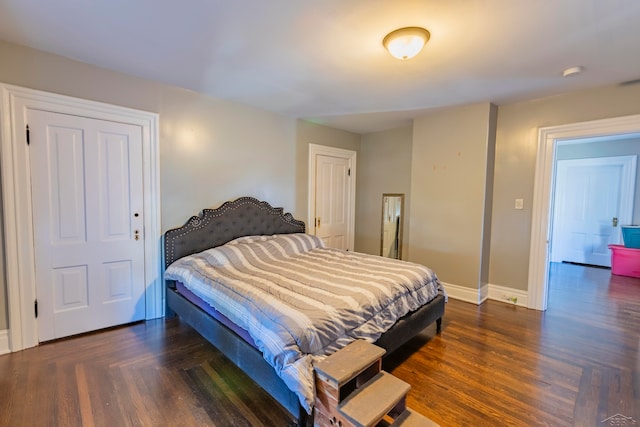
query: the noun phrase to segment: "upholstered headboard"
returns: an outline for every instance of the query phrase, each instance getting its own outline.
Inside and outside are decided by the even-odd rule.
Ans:
[[[164,262],[165,268],[179,258],[224,244],[236,238],[251,235],[265,235],[299,233],[305,233],[305,223],[296,219],[289,213],[284,213],[282,208],[274,208],[269,203],[250,197],[242,197],[233,201],[229,201],[215,209],[203,209],[200,215],[191,217],[183,226],[169,230],[164,235]]]

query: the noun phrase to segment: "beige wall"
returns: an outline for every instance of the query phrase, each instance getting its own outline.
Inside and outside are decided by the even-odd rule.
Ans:
[[[205,207],[215,206],[226,200],[245,195],[252,195],[293,212],[297,206],[296,195],[298,183],[296,120],[239,104],[216,99],[185,90],[144,80],[88,65],[57,56],[0,41],[0,82],[30,88],[159,113],[160,117],[160,174],[162,231],[180,225],[189,217]],[[3,278],[0,288],[0,330],[7,327],[7,313],[4,297],[6,287]],[[315,128],[305,133],[310,137],[320,132]],[[295,216],[306,215],[306,206],[303,212],[294,212]]]
[[[495,176],[493,202],[491,244],[490,283],[521,290],[527,290],[533,191],[539,128],[549,126],[636,114],[640,114],[640,84],[629,86],[612,86],[503,106],[499,107],[496,143]],[[524,210],[514,210],[514,202],[516,198],[524,198]]]
[[[161,158],[161,180],[162,222],[163,230],[183,223],[188,215],[197,213],[203,207],[216,206],[227,200],[247,195],[268,201],[273,205],[284,207],[287,212],[295,209],[295,152],[296,148],[294,120],[273,114],[236,105],[222,103],[188,92],[175,93],[160,112]]]
[[[367,134],[363,135],[358,161],[357,180],[357,196],[355,250],[361,252],[379,255],[381,241],[382,193],[405,193],[404,212],[404,230],[402,254],[402,259],[408,259],[408,216],[410,208],[411,174],[411,152],[413,132],[412,125],[386,131]]]
[[[193,92],[136,78],[45,53],[0,42],[0,82],[160,113],[160,158],[162,214],[162,230],[179,225],[202,208],[216,205],[226,200],[244,195],[250,195],[268,200],[291,211],[295,204],[295,175],[296,123],[294,119],[242,105],[201,95]]]
[[[476,288],[478,258],[481,254],[479,286],[487,283],[526,291],[528,287],[528,271],[533,189],[539,128],[584,121],[640,114],[640,85],[627,86],[611,86],[491,108],[488,115],[472,116],[473,105],[430,114],[414,120],[412,163],[411,205],[405,237],[410,236],[409,259],[433,267],[445,282]],[[372,195],[384,192],[382,182],[368,182],[376,168],[367,162],[380,162],[384,155],[384,134],[363,135],[360,156],[360,166],[367,175],[359,173],[358,190],[358,220],[356,249],[368,252],[376,251],[379,224],[366,214],[379,210]],[[463,159],[455,160],[458,146],[483,139],[495,131],[495,156],[490,153],[471,168],[463,167]],[[471,178],[482,164],[487,167],[485,202],[492,201],[481,209],[482,181]],[[463,243],[463,237],[481,228],[486,236]],[[640,198],[636,198],[634,222],[640,222]],[[524,210],[515,210],[514,204],[516,198],[524,198]],[[368,146],[372,142],[381,146],[376,148]],[[478,242],[482,242],[483,248],[478,252]],[[440,189],[431,187],[440,184]]]
[[[487,130],[487,148],[486,159],[485,192],[483,218],[483,226],[481,243],[480,287],[489,284],[490,264],[491,233],[494,183],[495,175],[495,148],[497,128],[497,121],[498,107],[492,104],[490,107]]]
[[[178,225],[201,209],[243,195],[252,195],[283,207],[302,220],[307,218],[308,143],[355,150],[359,153],[357,184],[363,193],[357,207],[356,248],[373,252],[375,238],[379,235],[379,220],[370,219],[380,214],[374,195],[387,191],[382,183],[368,183],[376,176],[368,161],[380,163],[391,140],[403,141],[392,162],[403,166],[411,156],[411,178],[408,185],[405,181],[404,169],[397,174],[398,188],[406,185],[409,202],[405,236],[410,259],[433,267],[444,281],[473,288],[484,281],[488,209],[484,204],[492,198],[489,283],[526,291],[527,283],[533,186],[538,127],[547,126],[640,113],[640,85],[608,87],[499,107],[497,117],[495,167],[491,169],[489,147],[493,109],[488,102],[435,113],[415,120],[411,147],[407,149],[408,132],[405,128],[363,136],[281,116],[276,114],[107,70],[0,41],[0,82],[159,113],[160,133],[162,230]],[[4,286],[0,286],[0,329],[7,328]],[[525,198],[525,210],[513,210],[514,198]],[[495,171],[494,184],[485,191],[491,170]],[[362,152],[361,139],[374,144]]]
[[[434,113],[414,120],[411,175],[411,204],[409,220],[409,260],[430,266],[444,282],[460,286],[478,289],[481,281],[484,253],[483,239],[490,238],[485,233],[486,220],[484,222],[485,200],[491,194],[486,191],[487,187],[490,147],[495,141],[488,139],[493,136],[491,120],[495,120],[495,108],[489,103],[481,103]]]
[[[307,171],[308,143],[337,146],[358,151],[360,135],[304,122],[247,106],[198,94],[194,92],[141,79],[38,51],[0,41],[0,82],[30,88],[158,113],[160,117],[160,158],[161,226],[163,231],[182,224],[190,216],[198,213],[202,208],[216,206],[227,200],[247,195],[268,201],[275,206],[283,207],[299,219],[306,219]],[[0,287],[0,330],[7,328],[4,278]],[[0,261],[0,273],[4,265]]]

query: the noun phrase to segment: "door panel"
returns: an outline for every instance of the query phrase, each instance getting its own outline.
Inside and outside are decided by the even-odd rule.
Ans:
[[[53,274],[53,285],[55,289],[55,301],[54,308],[56,314],[64,311],[73,310],[80,308],[83,309],[88,306],[87,265],[61,268],[54,269]]]
[[[43,341],[143,319],[145,313],[144,246],[142,236],[143,215],[142,146],[141,129],[137,126],[35,110],[28,110],[28,119],[31,131],[30,157],[32,174],[32,199],[34,218],[36,277],[39,314],[38,320],[39,340]]]
[[[141,159],[129,159],[132,148],[128,135],[110,133],[102,131],[98,134],[98,156],[96,160],[100,172],[99,176],[100,180],[100,205],[106,208],[100,211],[101,239],[129,239],[132,232],[130,214],[131,210],[130,201],[132,193],[141,194],[141,188],[130,188],[131,185],[142,184],[130,177],[129,164],[140,164]]]
[[[48,190],[51,195],[50,237],[53,244],[71,243],[85,241],[86,235],[84,188],[83,157],[82,130],[53,126],[47,129],[48,151],[44,159],[45,164],[41,165],[47,173],[47,180]]]
[[[115,261],[117,262],[104,263],[103,265],[105,276],[105,302],[115,302],[131,298],[133,285],[132,281],[133,277],[132,270],[132,263],[129,261]]]
[[[322,238],[327,246],[344,250],[348,249],[349,213],[348,209],[349,185],[348,181],[349,175],[349,159],[323,155],[316,155],[316,181],[317,185],[316,192],[316,235]]]

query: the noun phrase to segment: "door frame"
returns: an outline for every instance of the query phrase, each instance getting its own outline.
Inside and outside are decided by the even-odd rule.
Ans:
[[[556,149],[559,141],[586,138],[605,137],[619,135],[640,134],[640,114],[621,117],[574,123],[563,125],[538,128],[538,142],[534,186],[528,280],[528,308],[546,311],[547,305],[550,254],[549,250],[553,202],[553,191],[555,184]]]
[[[321,155],[330,156],[347,159],[351,173],[349,183],[349,193],[348,208],[349,212],[348,225],[348,247],[354,250],[355,232],[355,211],[356,189],[356,164],[357,154],[355,151],[314,144],[309,144],[309,164],[308,168],[309,172],[308,180],[309,184],[308,191],[308,209],[307,232],[314,235],[316,234],[315,223],[316,197],[316,156]]]
[[[38,109],[102,120],[133,124],[141,127],[143,148],[144,224],[145,259],[144,263],[145,281],[145,318],[150,319],[164,316],[164,289],[162,285],[159,172],[159,114],[35,90],[0,83],[0,140],[4,242],[9,324],[10,351],[16,351],[38,345],[37,322],[34,313],[34,304],[36,299],[33,218],[31,199],[31,176],[29,156],[26,141],[25,123],[26,119],[24,112],[26,108]]]

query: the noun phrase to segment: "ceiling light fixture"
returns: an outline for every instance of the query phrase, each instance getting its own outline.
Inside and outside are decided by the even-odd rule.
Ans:
[[[569,77],[577,75],[584,71],[584,67],[582,66],[573,66],[575,67],[570,67],[564,70],[563,73],[563,77]]]
[[[419,27],[404,27],[391,32],[383,40],[383,45],[389,52],[394,57],[402,60],[406,60],[412,58],[418,54],[429,39],[431,34],[426,29]]]

